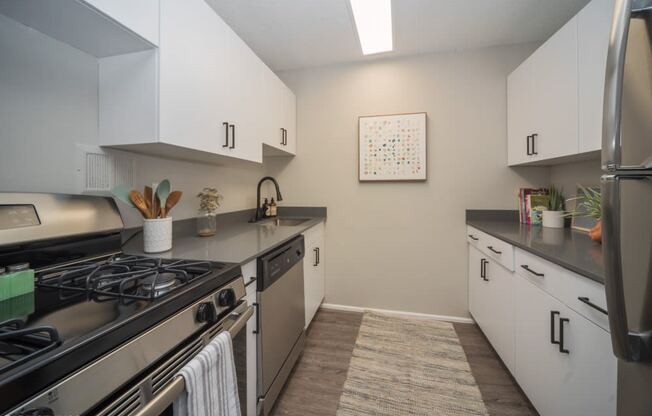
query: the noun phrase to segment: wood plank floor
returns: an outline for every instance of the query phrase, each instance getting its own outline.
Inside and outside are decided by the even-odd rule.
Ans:
[[[361,313],[326,310],[320,309],[308,330],[306,347],[302,356],[293,371],[272,412],[272,416],[335,416],[362,317]],[[470,324],[453,324],[457,333],[479,387],[487,408],[491,416],[537,416],[536,412],[514,381],[478,327]]]

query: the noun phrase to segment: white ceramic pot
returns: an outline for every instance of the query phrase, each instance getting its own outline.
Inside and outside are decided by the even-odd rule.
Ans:
[[[172,218],[170,217],[159,219],[145,219],[143,225],[143,231],[144,253],[158,253],[170,250],[172,247]]]
[[[565,220],[563,211],[554,211],[542,210],[542,223],[543,227],[554,228],[564,228],[564,220]]]

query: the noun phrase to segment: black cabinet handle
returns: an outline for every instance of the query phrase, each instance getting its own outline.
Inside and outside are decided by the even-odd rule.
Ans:
[[[472,240],[477,241],[480,239],[470,234],[467,236],[470,237]]]
[[[312,265],[316,267],[317,266],[320,264],[320,250],[318,247],[313,249],[315,253],[315,263]]]
[[[234,149],[235,147],[235,125],[231,124],[229,127],[231,128],[231,146],[228,148],[230,149]]]
[[[532,147],[531,154],[534,155],[538,155],[538,153],[536,150],[536,139],[538,136],[538,134],[533,134],[532,137]]]
[[[284,129],[284,143],[282,144],[287,145],[287,131],[288,133],[287,129]]]
[[[569,354],[569,350],[564,348],[564,323],[569,323],[569,319],[567,318],[560,318],[559,321],[560,330],[559,351],[561,353]]]
[[[223,148],[225,148],[229,146],[229,123],[227,122],[223,122],[223,126],[225,126],[225,144],[222,145]]]
[[[280,128],[281,134],[281,140],[280,144],[283,145],[285,144],[285,130],[284,128]]]
[[[487,246],[487,248],[496,254],[502,254],[502,251],[495,250],[493,247],[494,246]]]
[[[560,342],[555,340],[555,317],[560,315],[560,311],[551,311],[550,314],[550,342],[553,344],[560,344]]]
[[[538,277],[544,277],[544,275],[543,273],[539,273],[531,269],[530,269],[528,265],[521,265],[522,268]]]
[[[608,311],[597,305],[591,302],[589,298],[587,297],[578,297],[578,300],[582,302],[596,310],[606,315],[608,315]]]
[[[527,149],[527,156],[532,155],[532,153],[530,149],[531,145],[530,146],[530,141],[532,137],[531,135],[528,135],[526,139]]]
[[[486,266],[488,263],[489,262],[485,259],[481,259],[481,278],[486,281],[488,282],[489,280],[486,275]]]

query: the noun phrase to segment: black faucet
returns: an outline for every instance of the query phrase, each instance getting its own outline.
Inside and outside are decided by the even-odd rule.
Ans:
[[[259,182],[257,186],[257,195],[256,199],[257,203],[255,214],[254,222],[259,221],[264,218],[264,213],[261,207],[261,186],[265,181],[270,180],[274,184],[276,192],[276,197],[277,201],[282,201],[282,197],[279,186],[277,182],[272,176],[267,176],[262,178]]]

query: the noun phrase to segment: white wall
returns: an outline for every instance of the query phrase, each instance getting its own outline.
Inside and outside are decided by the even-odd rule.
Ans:
[[[600,185],[600,178],[603,173],[601,170],[601,164],[600,160],[591,160],[589,161],[577,162],[558,165],[555,165],[550,168],[550,182],[555,185],[563,188],[564,196],[568,199],[577,195],[578,184],[587,187],[594,187]]]
[[[0,191],[20,191],[76,193],[75,143],[98,145],[98,70],[95,58],[0,15]],[[139,187],[169,177],[174,189],[182,190],[185,195],[173,212],[175,219],[195,216],[198,205],[195,195],[205,186],[217,187],[225,196],[221,212],[227,212],[255,206],[255,187],[264,170],[263,166],[243,168],[223,167],[141,156],[137,156],[137,174]],[[124,209],[128,225],[138,225],[141,219],[134,209]]]
[[[465,227],[465,208],[516,209],[516,189],[522,186],[543,186],[548,184],[548,168],[509,169],[506,165],[506,76],[534,49],[535,45],[521,45],[456,53],[440,54],[314,69],[283,72],[281,76],[297,95],[298,155],[294,160],[270,162],[269,172],[278,177],[289,205],[328,205],[326,284],[326,301],[330,303],[468,317]],[[428,181],[424,183],[358,183],[357,117],[361,115],[424,112],[428,112]]]

